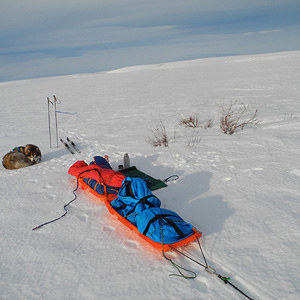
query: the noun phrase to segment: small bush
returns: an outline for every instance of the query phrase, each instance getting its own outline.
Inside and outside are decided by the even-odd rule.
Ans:
[[[187,128],[194,128],[201,127],[200,120],[199,122],[199,117],[196,115],[189,115],[191,116],[182,117],[182,119],[180,121],[180,125],[181,125]]]
[[[213,119],[208,119],[203,122],[201,122],[199,116],[194,114],[192,115],[186,116],[181,118],[180,122],[180,126],[181,125],[187,128],[197,128],[201,127],[205,129],[210,128],[213,126]]]
[[[222,110],[222,115],[220,123],[220,127],[223,132],[223,133],[232,135],[233,134],[239,129],[243,130],[245,126],[250,125],[250,124],[257,125],[259,122],[257,118],[258,109],[253,114],[249,114],[249,109],[247,105],[243,104],[237,105],[237,100],[233,103],[231,102],[228,108],[224,108],[224,104],[220,105],[219,105]]]
[[[155,147],[162,146],[168,147],[169,143],[169,138],[166,131],[164,124],[161,121],[161,124],[156,127],[156,130],[153,130],[154,137],[148,139],[148,142]]]
[[[201,137],[200,132],[199,130],[193,130],[192,135],[188,143],[188,146],[192,148],[193,147],[194,147],[200,143],[202,139],[202,135]]]

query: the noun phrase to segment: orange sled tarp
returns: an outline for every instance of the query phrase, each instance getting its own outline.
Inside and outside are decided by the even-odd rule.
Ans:
[[[93,189],[85,182],[84,182],[82,178],[79,178],[79,183],[82,189],[86,190],[102,201],[104,203],[111,214],[116,216],[118,220],[122,223],[128,228],[132,230],[140,237],[157,249],[165,251],[168,251],[178,247],[186,245],[199,238],[202,236],[202,233],[193,228],[193,234],[184,239],[174,243],[170,244],[164,244],[156,242],[152,240],[148,237],[139,232],[136,226],[135,226],[117,212],[111,205],[112,200],[118,197],[116,194],[112,194],[102,195],[98,193]]]

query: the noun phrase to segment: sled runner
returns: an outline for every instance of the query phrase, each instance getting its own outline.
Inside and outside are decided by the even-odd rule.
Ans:
[[[154,241],[147,236],[139,232],[138,228],[129,221],[119,214],[111,205],[112,201],[118,197],[112,194],[104,195],[100,195],[81,179],[80,178],[79,183],[82,189],[89,192],[98,198],[104,203],[111,214],[116,216],[118,220],[130,229],[134,231],[137,235],[156,248],[160,250],[168,251],[178,247],[186,245],[194,241],[202,236],[202,233],[198,231],[193,227],[192,230],[192,234],[185,238],[177,242],[172,243],[168,244],[162,244],[164,243]]]
[[[118,220],[128,228],[132,230],[140,237],[159,250],[167,251],[187,244],[201,237],[202,233],[196,230],[191,224],[187,223],[174,212],[160,208],[161,201],[150,191],[148,175],[136,169],[131,167],[129,171],[134,175],[140,172],[144,179],[137,177],[128,177],[124,178],[120,187],[116,186],[111,189],[111,180],[109,189],[105,184],[105,180],[97,173],[88,174],[95,171],[92,166],[98,166],[102,163],[100,172],[104,172],[103,168],[106,170],[110,169],[110,165],[99,157],[95,157],[95,161],[88,166],[80,162],[75,163],[69,170],[69,174],[77,176],[78,182],[82,189],[88,191],[102,201],[106,206],[110,213],[116,216]],[[152,188],[156,189],[166,186],[162,181],[150,177],[153,184]],[[78,165],[80,169],[77,169]]]

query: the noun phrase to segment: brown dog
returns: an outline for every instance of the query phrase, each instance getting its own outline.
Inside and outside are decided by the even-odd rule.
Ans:
[[[19,147],[16,147],[10,152],[5,155],[2,162],[3,166],[7,169],[17,169],[30,166],[34,164],[39,163],[41,160],[41,153],[40,149],[36,146],[32,144],[27,144],[24,148],[23,146]]]

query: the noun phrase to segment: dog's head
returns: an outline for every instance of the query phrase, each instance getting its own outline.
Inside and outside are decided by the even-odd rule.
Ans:
[[[41,153],[40,148],[32,144],[27,144],[24,148],[24,153],[27,158],[33,163],[39,163],[41,160]]]

